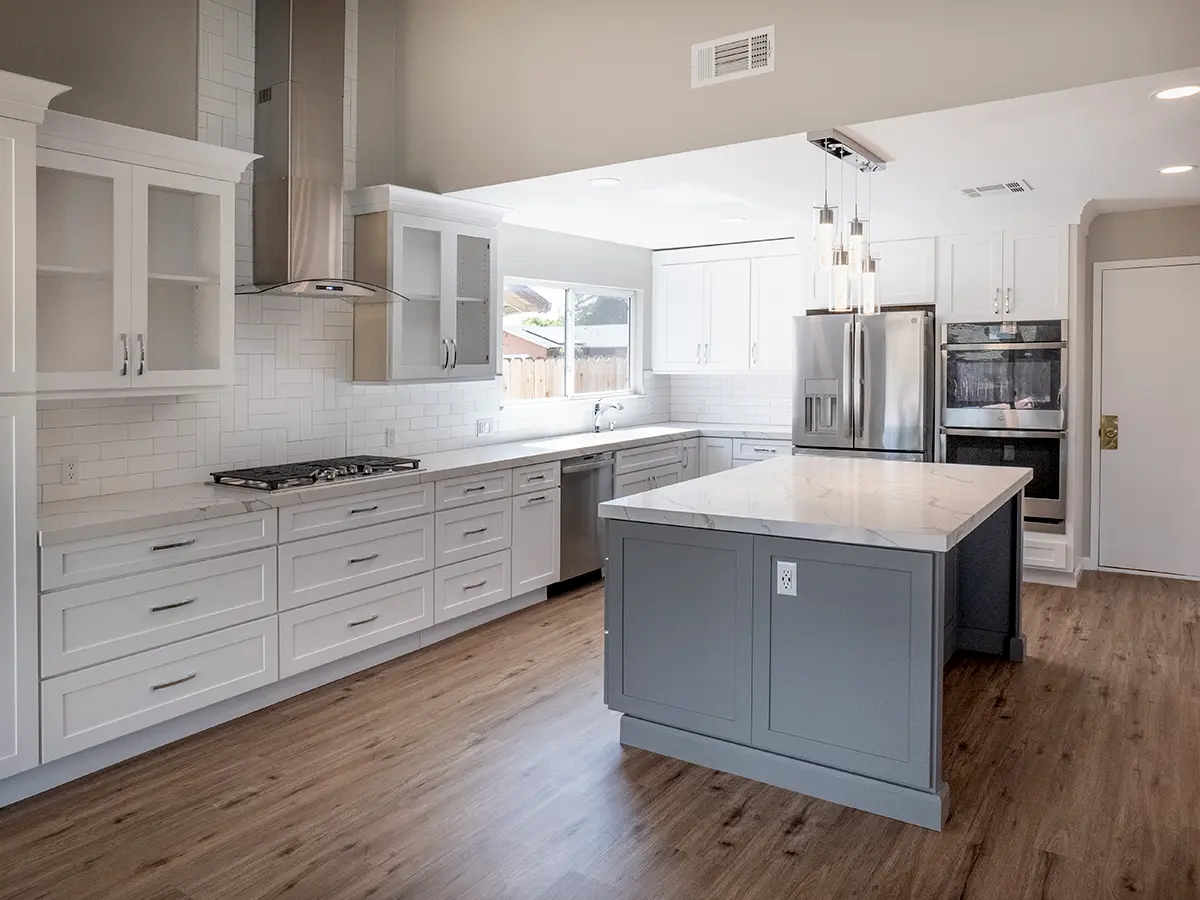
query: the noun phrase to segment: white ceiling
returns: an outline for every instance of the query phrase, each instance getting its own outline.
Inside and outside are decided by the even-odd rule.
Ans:
[[[1200,68],[840,128],[888,160],[887,168],[872,178],[872,239],[881,240],[993,228],[1077,222],[1089,200],[1098,212],[1200,203],[1200,95],[1170,102],[1152,99],[1153,91],[1200,81]],[[511,209],[506,222],[650,248],[661,248],[811,235],[812,207],[820,201],[825,156],[799,134],[462,191],[458,196]],[[971,199],[961,196],[960,188],[1028,178],[1035,191]],[[844,174],[848,200],[853,169],[829,159],[830,199],[836,205],[838,170]],[[1191,162],[1199,168],[1184,175],[1162,176],[1158,167]],[[620,185],[599,188],[588,181],[599,175],[618,177]],[[860,209],[865,203],[865,181],[859,179]],[[729,217],[745,217],[745,223],[726,223]]]

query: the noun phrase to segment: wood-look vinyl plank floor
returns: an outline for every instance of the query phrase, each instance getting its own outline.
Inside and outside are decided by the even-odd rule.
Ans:
[[[1078,590],[1026,585],[1025,616],[1029,658],[1023,665],[962,655],[946,668],[944,765],[954,804],[945,831],[939,834],[617,744],[617,717],[602,704],[602,590],[593,585],[0,811],[0,900],[440,900],[679,900],[775,898],[886,898],[890,900],[1094,900],[1107,897],[1200,898],[1200,583],[1088,572]]]

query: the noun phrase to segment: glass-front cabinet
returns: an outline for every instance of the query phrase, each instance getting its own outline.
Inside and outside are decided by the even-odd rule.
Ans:
[[[52,112],[41,135],[37,159],[37,388],[42,393],[181,389],[222,386],[233,382],[234,184],[253,155]],[[217,177],[138,164],[135,158],[221,174]],[[64,146],[107,151],[111,156],[67,151]]]

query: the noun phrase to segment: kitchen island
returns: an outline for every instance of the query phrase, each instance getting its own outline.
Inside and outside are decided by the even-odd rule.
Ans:
[[[610,557],[606,583],[605,699],[621,713],[621,743],[938,830],[949,810],[949,789],[941,777],[942,667],[957,648],[1023,659],[1020,617],[1023,488],[1033,476],[1029,469],[958,466],[795,455],[603,503]]]

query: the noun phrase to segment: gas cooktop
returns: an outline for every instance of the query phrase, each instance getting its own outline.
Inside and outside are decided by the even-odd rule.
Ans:
[[[419,459],[367,456],[351,456],[272,466],[267,466],[225,471],[211,473],[215,484],[241,487],[265,491],[273,491],[305,486],[366,478],[419,469]]]

